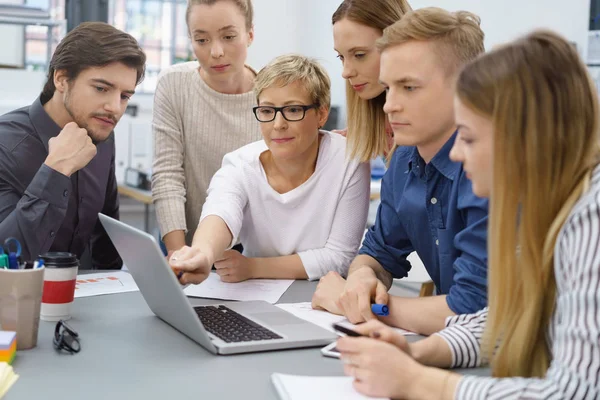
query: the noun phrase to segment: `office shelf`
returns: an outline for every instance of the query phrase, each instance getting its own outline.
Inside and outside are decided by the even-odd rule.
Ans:
[[[46,26],[48,31],[47,38],[47,62],[49,63],[51,59],[52,54],[52,50],[54,39],[54,33],[52,28],[57,27],[61,27],[62,33],[66,28],[66,20],[57,20],[37,18],[24,18],[12,16],[6,16],[0,14],[0,24],[18,25],[25,26]]]

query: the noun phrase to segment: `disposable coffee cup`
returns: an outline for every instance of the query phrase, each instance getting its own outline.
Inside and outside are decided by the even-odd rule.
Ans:
[[[17,333],[17,350],[24,350],[32,348],[37,345],[41,302],[45,268],[12,270],[0,268],[0,330],[13,331]]]
[[[50,321],[67,320],[71,318],[71,307],[73,302],[77,275],[79,265],[79,261],[75,255],[67,252],[50,252],[41,255],[40,257],[44,262],[45,270],[43,291],[40,318],[45,321]]]

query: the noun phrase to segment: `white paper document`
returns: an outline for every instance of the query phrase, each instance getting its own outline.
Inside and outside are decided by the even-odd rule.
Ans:
[[[376,399],[374,398],[365,396],[357,392],[352,385],[353,377],[325,377],[303,376],[275,373],[270,376],[272,381],[281,400],[357,400]]]
[[[77,276],[75,290],[75,298],[111,294],[137,291],[139,290],[133,278],[129,273],[121,271],[116,271],[118,272],[87,274],[82,274]]]
[[[330,331],[335,332],[331,325],[335,323],[341,323],[348,320],[343,316],[333,314],[326,311],[312,309],[310,302],[303,302],[301,303],[291,303],[277,304],[276,306],[290,313],[299,318],[312,323]]]
[[[184,292],[187,296],[194,297],[244,301],[261,300],[275,304],[295,280],[267,279],[253,279],[241,282],[233,283],[222,282],[217,273],[212,272],[205,281],[197,285],[190,285],[185,288]]]
[[[332,328],[332,324],[337,323],[352,329],[357,325],[355,325],[350,323],[345,317],[330,313],[326,311],[312,309],[310,302],[302,302],[300,303],[293,303],[277,304],[276,306],[300,318],[317,325],[332,332],[338,333]],[[416,335],[415,333],[399,328],[393,328],[398,332],[404,335]]]

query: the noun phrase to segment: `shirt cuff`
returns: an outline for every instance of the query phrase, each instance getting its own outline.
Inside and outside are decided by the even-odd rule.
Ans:
[[[185,202],[178,198],[164,198],[166,199],[155,200],[154,202],[157,219],[159,226],[161,237],[163,237],[171,232],[181,230],[187,233],[187,229],[185,213]]]
[[[28,186],[27,191],[31,195],[36,198],[42,199],[52,205],[63,209],[67,209],[72,188],[72,184],[70,178],[42,163],[42,165]]]
[[[198,225],[206,218],[209,216],[215,216],[221,218],[227,226],[232,236],[232,240],[227,249],[228,250],[237,244],[239,240],[239,233],[241,230],[241,221],[237,221],[237,218],[234,217],[226,212],[222,210],[216,211],[218,210],[203,209]],[[205,207],[207,204],[205,202]]]
[[[481,365],[480,349],[477,340],[471,332],[465,326],[459,325],[455,325],[448,328],[446,328],[434,334],[442,338],[449,347],[452,357],[450,368],[455,368],[459,367],[468,368],[476,367]]]
[[[316,256],[312,250],[306,250],[308,251],[299,252],[297,253],[301,260],[304,268],[307,274],[309,281],[316,280],[322,277],[324,274],[320,267]]]

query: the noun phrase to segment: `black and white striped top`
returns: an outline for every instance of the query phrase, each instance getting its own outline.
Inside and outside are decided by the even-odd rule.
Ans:
[[[548,335],[553,359],[545,378],[487,378],[468,376],[462,378],[455,393],[455,399],[600,399],[600,168],[596,168],[593,174],[590,190],[578,201],[558,236],[555,248],[554,266],[557,286],[557,295],[555,312],[550,322]],[[447,318],[445,329],[438,333],[450,345],[453,367],[476,367],[482,364],[480,345],[487,317],[487,308],[475,314],[463,315]]]

